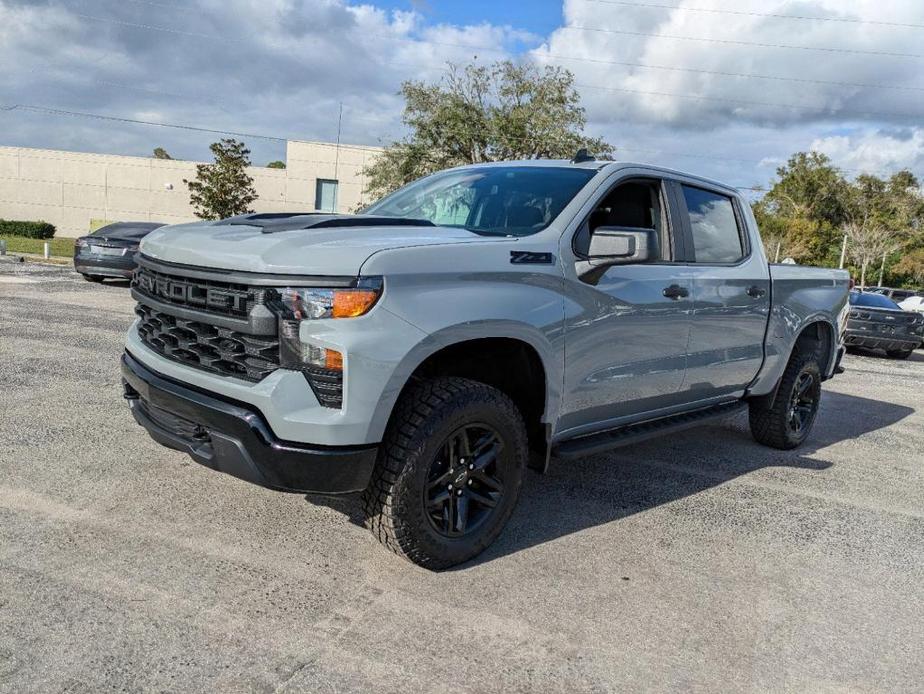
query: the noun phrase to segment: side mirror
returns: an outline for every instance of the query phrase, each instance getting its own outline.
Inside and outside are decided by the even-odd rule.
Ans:
[[[589,247],[589,257],[577,263],[577,275],[585,282],[596,284],[607,268],[615,265],[644,263],[656,257],[657,238],[655,230],[621,227],[598,227],[592,234]]]
[[[591,260],[605,261],[609,264],[637,263],[649,260],[653,256],[652,252],[654,231],[615,227],[598,227],[591,236],[589,255]]]

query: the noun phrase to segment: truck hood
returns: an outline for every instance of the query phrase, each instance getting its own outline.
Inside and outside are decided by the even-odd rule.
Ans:
[[[379,250],[418,246],[501,241],[504,237],[490,238],[452,227],[422,226],[399,226],[383,227],[361,226],[298,229],[266,233],[258,226],[204,222],[161,227],[145,237],[139,248],[144,255],[156,260],[200,267],[280,274],[323,275],[356,275],[365,261]]]

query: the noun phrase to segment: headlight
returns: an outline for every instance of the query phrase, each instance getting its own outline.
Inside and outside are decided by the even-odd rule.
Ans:
[[[288,317],[296,320],[358,317],[368,312],[378,299],[380,292],[375,289],[324,289],[302,288],[286,288],[280,291],[282,304]]]
[[[283,368],[302,370],[308,374],[320,369],[330,373],[343,371],[343,356],[340,352],[317,345],[302,342],[299,335],[299,327],[302,321],[311,320],[354,318],[368,313],[381,296],[383,285],[381,278],[363,278],[357,287],[346,289],[308,288],[289,287],[278,290],[279,311],[280,363]]]

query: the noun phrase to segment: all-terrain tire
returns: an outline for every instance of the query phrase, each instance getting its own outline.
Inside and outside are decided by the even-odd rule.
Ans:
[[[790,450],[803,443],[812,429],[820,402],[821,386],[821,374],[815,353],[793,355],[781,378],[775,397],[755,398],[749,402],[749,423],[752,434],[756,441],[764,445],[783,450]],[[812,379],[809,387],[812,400],[806,421],[799,428],[793,425],[794,413],[793,406],[797,388],[804,384],[807,378]]]
[[[480,553],[497,538],[510,516],[517,500],[528,458],[527,433],[521,414],[509,397],[491,386],[465,378],[444,377],[421,382],[410,389],[397,404],[381,447],[371,481],[363,496],[366,525],[386,548],[416,564],[432,570],[447,568],[470,559]],[[445,444],[458,430],[482,425],[489,427],[498,435],[501,444],[496,459],[503,472],[503,491],[496,503],[471,532],[453,537],[442,534],[429,516],[426,499],[427,489],[432,486],[432,466],[438,464]]]
[[[908,359],[914,351],[913,349],[909,350],[887,350],[886,353],[888,357],[895,359]]]

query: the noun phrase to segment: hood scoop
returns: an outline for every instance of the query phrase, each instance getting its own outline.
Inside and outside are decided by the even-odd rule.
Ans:
[[[230,225],[260,227],[264,234],[295,230],[347,227],[354,227],[435,226],[429,220],[409,218],[378,216],[320,213],[251,213],[232,217],[213,223],[217,225]]]

